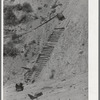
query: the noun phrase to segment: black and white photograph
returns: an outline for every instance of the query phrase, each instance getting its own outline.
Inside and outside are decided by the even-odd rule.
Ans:
[[[89,100],[88,97],[88,0],[3,0],[3,100]]]

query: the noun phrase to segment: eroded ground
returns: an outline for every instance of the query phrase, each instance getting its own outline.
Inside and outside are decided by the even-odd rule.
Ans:
[[[3,34],[4,40],[4,51],[3,53],[4,57],[3,76],[4,100],[61,100],[88,100],[88,1],[86,0],[18,0],[4,0],[4,36]]]

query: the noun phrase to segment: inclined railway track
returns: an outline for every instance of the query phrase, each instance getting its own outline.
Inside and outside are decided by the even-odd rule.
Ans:
[[[58,42],[58,38],[59,39],[61,34],[63,33],[64,29],[61,29],[57,30],[55,32],[55,29],[52,33],[48,38],[47,43],[46,42],[42,48],[41,53],[39,54],[35,63],[37,66],[36,65],[34,69],[34,65],[33,68],[30,70],[26,72],[28,73],[25,73],[24,77],[25,75],[25,80],[26,80],[30,81],[28,80],[32,81],[36,79],[39,75],[44,67],[45,65],[46,67],[46,64],[49,60],[52,53],[54,49],[55,45],[52,45]],[[32,76],[32,75],[34,72],[35,74]]]

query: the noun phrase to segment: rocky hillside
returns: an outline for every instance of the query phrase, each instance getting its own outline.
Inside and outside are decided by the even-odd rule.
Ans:
[[[4,48],[3,53],[4,57],[3,72],[4,100],[81,100],[88,100],[88,1],[86,0],[4,0],[4,36]]]

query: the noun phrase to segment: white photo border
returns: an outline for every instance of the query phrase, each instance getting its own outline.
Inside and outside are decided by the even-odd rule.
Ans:
[[[89,98],[87,99],[92,100],[98,100],[98,88],[99,90],[98,83],[98,78],[99,80],[98,75],[99,75],[98,72],[99,72],[98,65],[98,55],[99,57],[98,50],[99,49],[98,45],[99,47],[98,42],[99,42],[98,39],[99,38],[98,31],[99,31],[98,28],[98,21],[99,23],[98,18],[98,9],[99,1],[97,0],[89,0],[88,5],[89,10],[88,11],[89,16],[88,17],[88,24],[89,22],[88,27],[89,31],[88,32],[89,34],[88,35],[89,39],[88,37],[89,44],[88,42],[89,45],[88,46],[89,51],[88,52],[89,57],[88,55],[89,58],[88,59],[89,63],[88,61],[89,68],[89,72],[88,77],[89,81],[88,79],[88,86],[89,90],[88,92]]]

